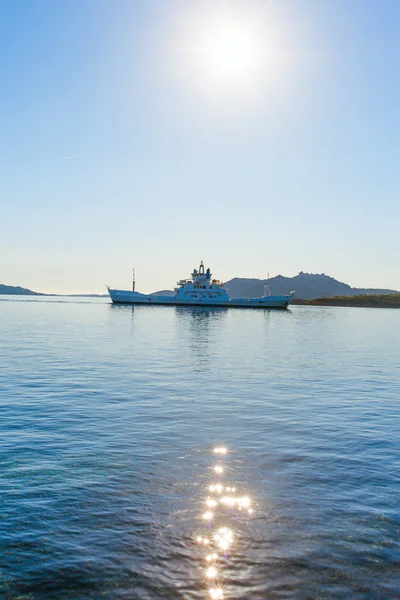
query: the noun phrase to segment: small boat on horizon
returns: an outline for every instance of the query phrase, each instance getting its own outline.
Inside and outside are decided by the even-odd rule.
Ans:
[[[252,298],[230,298],[222,282],[212,278],[210,268],[205,268],[202,260],[198,269],[195,268],[191,274],[191,278],[178,280],[173,296],[150,294],[145,294],[135,291],[135,277],[133,277],[132,290],[118,290],[107,287],[112,302],[116,304],[132,304],[186,306],[213,306],[243,308],[287,308],[293,298],[294,292],[283,295],[272,296],[267,293],[263,296]]]

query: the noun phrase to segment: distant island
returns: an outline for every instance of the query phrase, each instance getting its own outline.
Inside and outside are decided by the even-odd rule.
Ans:
[[[28,295],[33,296],[52,296],[75,297],[108,297],[108,294],[47,294],[33,291],[29,289],[18,286],[11,286],[0,284],[0,295]]]
[[[250,298],[264,295],[267,285],[270,295],[283,295],[295,290],[295,299],[293,303],[304,303],[299,301],[308,301],[315,300],[317,305],[322,305],[326,298],[335,303],[330,305],[372,306],[395,305],[398,297],[398,291],[390,289],[360,288],[354,288],[325,274],[316,274],[302,272],[291,278],[280,275],[267,279],[243,278],[234,278],[226,282],[225,286],[231,298]],[[43,296],[57,294],[44,294],[20,287],[8,286],[0,283],[0,294],[28,295]],[[107,297],[107,294],[73,294],[64,296],[81,297]],[[174,290],[162,290],[154,293],[158,295],[174,295]],[[349,302],[349,298],[356,298],[349,304],[343,304]],[[391,301],[389,297],[394,297]]]
[[[19,286],[9,286],[2,284],[0,284],[0,294],[5,295],[5,294],[12,295],[30,295],[41,296],[45,294],[38,293],[26,288],[23,288]]]

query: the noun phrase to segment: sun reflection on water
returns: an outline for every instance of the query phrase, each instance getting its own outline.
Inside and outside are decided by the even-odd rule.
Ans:
[[[206,574],[207,578],[214,579],[217,575],[217,570],[213,565],[206,570]]]
[[[223,573],[221,568],[229,560],[228,552],[232,552],[235,538],[235,533],[233,528],[227,525],[234,515],[233,510],[246,511],[249,515],[253,513],[251,506],[251,497],[236,492],[236,487],[230,485],[226,486],[219,482],[208,485],[206,498],[203,503],[210,509],[201,515],[202,520],[208,522],[206,535],[198,535],[195,542],[204,547],[205,553],[203,557],[205,562],[204,579],[213,581],[213,587],[207,588],[210,599],[221,600],[225,598],[225,594],[223,586]],[[221,478],[225,470],[225,465],[219,464],[213,467],[214,472]],[[213,453],[225,456],[228,452],[227,448],[221,446],[213,448]]]
[[[209,591],[211,598],[217,600],[223,600],[224,597],[222,588],[218,587],[220,588],[211,588]]]
[[[214,515],[212,511],[206,511],[202,516],[203,519],[205,520],[209,520],[213,519]]]
[[[227,454],[227,448],[225,447],[217,447],[213,449],[213,452],[216,454],[220,454],[224,455]]]

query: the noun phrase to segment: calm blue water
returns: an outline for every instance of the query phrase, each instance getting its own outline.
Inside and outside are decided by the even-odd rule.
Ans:
[[[252,600],[265,599],[379,599],[400,598],[400,310],[380,309],[293,307],[288,312],[158,307],[114,307],[105,300],[20,299],[4,296],[0,301],[0,596],[11,600],[78,599],[188,600],[216,598]],[[224,444],[229,450],[227,456],[213,454],[213,447]],[[210,565],[217,569],[216,579],[205,577]],[[223,491],[209,491],[211,485],[223,485]],[[225,468],[222,474],[213,473],[215,464]],[[207,497],[218,505],[207,508]],[[202,518],[209,509],[215,516]]]

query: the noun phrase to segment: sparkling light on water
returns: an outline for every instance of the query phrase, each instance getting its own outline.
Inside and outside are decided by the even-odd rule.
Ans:
[[[219,588],[211,588],[209,591],[210,595],[213,600],[220,600],[224,598],[223,592],[222,588],[218,587]]]
[[[207,590],[211,598],[216,600],[224,598],[224,591],[222,581],[223,575],[223,571],[219,569],[213,564],[222,557],[224,565],[228,559],[227,551],[232,552],[235,536],[233,527],[228,527],[226,523],[233,519],[232,509],[246,509],[249,515],[253,512],[251,505],[251,498],[247,495],[235,495],[236,487],[232,486],[225,486],[220,483],[213,483],[206,488],[214,497],[207,496],[204,502],[208,508],[213,508],[215,511],[208,511],[202,514],[202,519],[210,522],[207,537],[201,536],[196,537],[198,543],[207,547],[207,554],[204,555],[206,566],[204,574],[206,579],[211,579],[215,581],[215,586]],[[213,451],[215,454],[226,455],[228,450],[224,447],[216,447]],[[213,471],[222,476],[224,469],[224,465],[215,465]],[[213,524],[211,527],[211,520]]]
[[[211,562],[216,560],[218,559],[218,555],[215,553],[211,553],[206,556],[206,560],[207,562]]]
[[[223,486],[220,484],[214,484],[209,486],[209,491],[214,493],[221,494],[223,490]]]
[[[209,520],[213,519],[214,515],[213,512],[209,511],[206,511],[202,516],[203,519],[205,520]]]
[[[207,578],[214,579],[217,575],[217,570],[214,566],[207,568],[206,574]]]
[[[212,451],[216,454],[220,454],[223,455],[227,454],[227,448],[225,447],[217,447]]]

